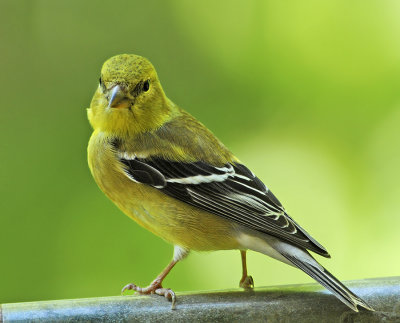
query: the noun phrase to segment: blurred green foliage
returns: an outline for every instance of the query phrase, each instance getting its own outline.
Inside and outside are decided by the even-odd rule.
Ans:
[[[398,144],[400,137],[400,19],[400,3],[394,0],[366,1],[227,1],[44,1],[0,0],[0,84],[1,94],[0,223],[1,231],[0,302],[4,302],[114,295],[129,281],[144,285],[151,281],[172,257],[172,247],[140,227],[119,211],[97,188],[87,167],[86,147],[91,131],[86,118],[86,110],[96,87],[101,65],[108,57],[121,53],[135,53],[149,58],[155,66],[168,96],[202,121],[266,183],[285,205],[291,215],[330,251],[333,260],[320,260],[340,279],[399,275],[400,261],[396,251],[399,244],[400,153]],[[239,251],[193,254],[175,268],[164,284],[178,291],[237,287],[241,271]],[[258,254],[249,253],[249,269],[257,286],[311,281],[302,272]]]

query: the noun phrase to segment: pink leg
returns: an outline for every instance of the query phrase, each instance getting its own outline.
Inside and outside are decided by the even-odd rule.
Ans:
[[[240,287],[246,289],[253,289],[254,287],[254,282],[252,277],[247,275],[246,253],[246,251],[244,250],[240,250],[242,263],[242,277],[239,284]]]
[[[163,296],[172,301],[172,305],[171,309],[175,309],[176,297],[175,293],[171,289],[163,288],[162,283],[164,279],[177,262],[176,260],[172,260],[168,265],[157,277],[148,287],[142,288],[132,283],[124,286],[121,292],[123,294],[127,290],[133,290],[140,294],[155,294]]]

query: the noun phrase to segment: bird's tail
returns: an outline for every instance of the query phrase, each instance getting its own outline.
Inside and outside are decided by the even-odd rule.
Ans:
[[[241,239],[244,245],[248,248],[262,253],[284,262],[300,269],[330,291],[340,300],[354,311],[358,312],[358,305],[369,310],[373,311],[375,310],[363,300],[352,292],[315,260],[308,251],[270,236],[263,235],[262,237],[258,236],[258,237],[246,235],[245,239]]]
[[[290,255],[283,254],[284,257],[289,260],[292,264],[306,273],[314,279],[323,286],[329,290],[339,299],[345,304],[353,310],[358,312],[358,305],[374,312],[374,309],[363,300],[359,297],[353,293],[336,278],[328,271],[323,267],[321,265],[315,266],[309,262],[305,262]]]

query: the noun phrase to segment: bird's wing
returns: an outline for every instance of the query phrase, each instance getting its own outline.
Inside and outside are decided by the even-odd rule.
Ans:
[[[139,158],[134,155],[123,153],[118,153],[119,159],[123,163],[126,175],[133,181],[149,185],[172,197],[191,205],[258,231],[266,233],[285,240],[302,248],[308,249],[329,258],[328,252],[303,229],[287,214],[279,201],[269,189],[244,165],[237,163],[228,163],[221,167],[217,167],[201,161],[189,163],[171,161],[160,158]]]

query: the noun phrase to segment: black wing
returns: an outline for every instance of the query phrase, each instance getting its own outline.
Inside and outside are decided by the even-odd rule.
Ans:
[[[201,161],[190,163],[186,163],[170,161],[159,158],[145,159],[125,154],[120,154],[120,161],[124,164],[126,175],[133,181],[153,186],[168,195],[186,203],[236,222],[247,227],[278,237],[303,248],[311,250],[321,255],[329,257],[328,252],[303,229],[287,214],[279,201],[269,189],[244,165],[237,163],[228,163],[221,167],[216,167]]]

